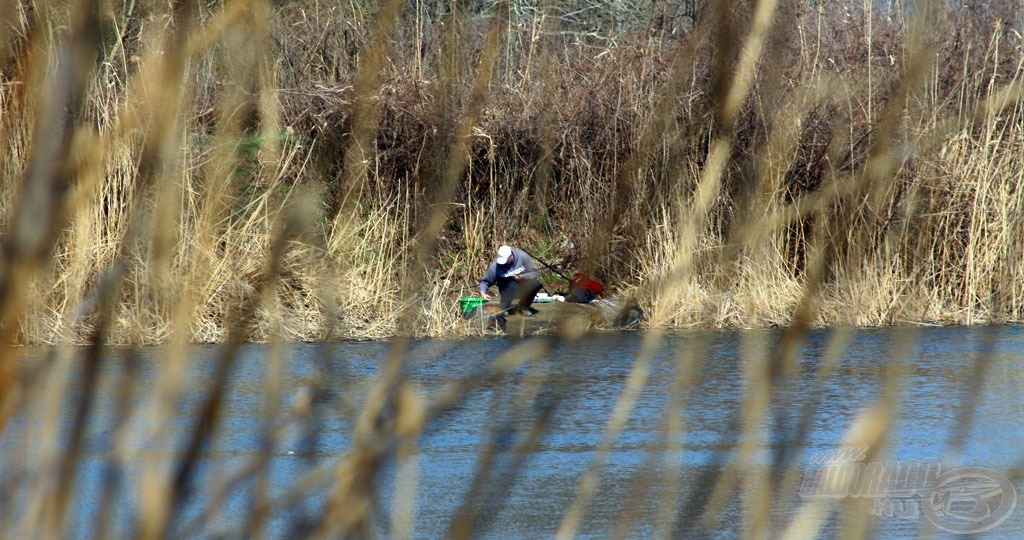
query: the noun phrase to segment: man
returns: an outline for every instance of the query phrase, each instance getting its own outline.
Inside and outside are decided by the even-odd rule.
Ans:
[[[536,310],[531,307],[534,298],[543,286],[537,279],[538,271],[533,259],[524,251],[504,245],[499,248],[496,259],[492,261],[479,285],[480,294],[489,301],[491,297],[488,293],[489,287],[497,285],[500,294],[502,313],[498,320],[503,320],[504,313],[511,311],[511,307],[514,300],[518,300],[518,306],[514,308],[517,313],[535,314]]]

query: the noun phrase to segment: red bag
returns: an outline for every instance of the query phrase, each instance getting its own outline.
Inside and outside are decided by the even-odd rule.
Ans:
[[[601,297],[605,288],[601,283],[591,279],[582,273],[576,272],[570,281],[570,285],[574,288],[576,288],[593,293],[594,296]]]

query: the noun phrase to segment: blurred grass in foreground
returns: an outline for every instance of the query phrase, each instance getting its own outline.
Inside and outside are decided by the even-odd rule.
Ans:
[[[190,341],[222,341],[211,390],[176,458],[146,460],[136,525],[139,537],[163,537],[191,496],[199,460],[217,426],[223,388],[244,342],[451,334],[458,320],[452,291],[473,283],[499,242],[539,247],[641,299],[654,317],[596,456],[561,524],[559,537],[572,537],[595,495],[601,469],[646,378],[662,329],[674,326],[785,326],[782,342],[769,352],[752,342],[744,362],[747,401],[734,461],[695,491],[711,508],[739,488],[750,496],[744,531],[756,537],[769,528],[765,498],[788,485],[771,476],[743,482],[736,474],[765,435],[765,408],[789,376],[805,329],[821,324],[968,323],[1019,321],[1022,311],[1021,191],[1022,152],[1020,7],[999,1],[976,13],[922,2],[913,18],[792,2],[657,4],[636,11],[594,10],[594,19],[573,18],[557,3],[541,6],[519,2],[347,4],[238,2],[119,5],[85,0],[69,3],[3,3],[0,123],[8,145],[2,155],[3,264],[0,285],[0,427],[28,402],[56,403],[67,383],[60,369],[73,344],[85,344],[82,398],[66,431],[52,417],[37,428],[49,451],[33,482],[17,486],[27,511],[11,519],[19,536],[58,537],[64,528],[106,344],[171,343],[157,388],[162,404],[152,420],[155,429],[174,418]],[[371,481],[385,459],[397,458],[414,473],[416,441],[424,426],[481,380],[455,381],[450,395],[427,404],[404,379],[405,343],[399,340],[361,410],[353,446],[340,458],[315,536],[365,535],[372,506]],[[894,344],[880,403],[866,405],[844,444],[879,448],[892,421],[906,346]],[[542,356],[561,336],[527,342],[492,366],[500,374]],[[54,346],[45,365],[18,368],[21,342]],[[827,505],[809,505],[792,527],[812,537]],[[680,394],[701,354],[680,352]],[[670,534],[677,496],[665,495],[662,531]],[[410,531],[408,507],[394,509],[394,532]],[[797,438],[778,451],[780,468],[791,467]],[[268,412],[278,405],[279,376],[267,381]],[[256,490],[250,534],[259,533],[262,491]],[[472,535],[470,510],[452,531],[453,536]]]

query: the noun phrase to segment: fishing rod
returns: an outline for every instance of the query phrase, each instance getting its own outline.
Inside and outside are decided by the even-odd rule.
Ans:
[[[566,276],[559,271],[559,269],[548,263],[524,249],[523,250],[524,252],[536,261],[541,263],[545,267],[551,270],[556,274],[567,282],[571,282],[571,279]]]
[[[567,282],[571,283],[571,279],[561,272],[558,267],[555,266],[548,263],[527,250],[523,249],[524,252],[537,262],[552,271]],[[470,289],[474,289],[470,286],[459,286],[446,291],[448,293]]]
[[[558,266],[553,265],[538,257],[526,249],[522,249],[526,254],[546,268],[552,271],[559,277],[568,283],[572,283],[572,279],[565,275]],[[576,263],[583,260],[587,260],[612,254],[620,251],[628,247],[628,245],[620,245],[614,248],[580,258],[574,258],[564,262],[560,266],[564,267],[571,263]],[[448,290],[447,293],[466,290],[473,290],[473,286],[460,286]],[[549,293],[542,283],[542,289]]]
[[[557,266],[553,265],[538,257],[529,251],[524,249],[523,251],[541,265],[555,273],[559,277],[567,282],[571,283],[572,280],[561,271],[560,268],[583,261],[605,256],[619,252],[629,247],[628,245],[619,245],[619,246],[594,254],[588,255],[584,257],[577,257],[571,258]],[[448,290],[447,293],[466,290],[475,290],[475,287],[468,286],[459,286]],[[666,240],[671,240],[671,237]]]

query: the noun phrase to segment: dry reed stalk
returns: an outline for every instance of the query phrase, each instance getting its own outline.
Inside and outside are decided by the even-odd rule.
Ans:
[[[374,158],[372,149],[380,120],[379,99],[381,73],[385,68],[387,54],[398,14],[400,1],[389,0],[380,5],[374,19],[373,35],[360,60],[354,79],[353,95],[352,130],[343,168],[343,184],[337,205],[341,209],[335,222],[335,228],[352,229],[354,221],[360,218],[361,204],[370,182],[369,169]]]
[[[738,290],[722,293],[713,290],[721,287],[721,285],[713,285],[709,293],[712,298],[730,299],[731,305],[722,305],[716,310],[720,313],[714,317],[722,325],[753,325],[764,324],[758,321],[763,320],[757,305],[744,305],[748,302],[756,304],[753,300],[746,300],[758,296],[742,290]],[[353,334],[364,333],[364,335],[383,335],[394,332],[394,323],[387,320],[394,311],[394,301],[388,294],[383,294],[376,300],[372,297],[360,299],[357,303],[367,308],[372,314],[369,319],[376,322],[368,324],[358,324],[350,330]],[[670,138],[681,143],[690,137],[685,130],[685,126],[676,127],[667,130],[663,127],[657,127],[659,122],[649,123],[650,128],[643,132],[636,143],[641,150],[635,153],[639,159],[646,160],[651,156],[662,155],[673,152],[671,145],[663,145],[655,144],[657,134],[663,132],[672,134]],[[206,309],[201,309],[193,315],[197,318],[197,322],[190,324],[190,327],[198,329],[198,331],[193,331],[194,339],[205,340],[212,340],[223,339],[223,331],[218,329],[225,309],[225,305],[219,302]],[[199,296],[222,297],[228,297],[234,294],[237,284],[232,282],[231,276],[237,274],[248,276],[256,275],[249,269],[239,269],[231,264],[224,264],[216,267],[217,271],[222,277],[205,280],[197,278],[198,281],[214,284],[214,286]],[[88,276],[91,274],[89,260],[80,256],[81,250],[77,249],[72,252],[79,258],[72,260],[74,270],[67,270],[66,275],[69,279],[65,282],[69,284],[67,291],[63,296],[70,298],[79,295],[76,291],[82,289],[84,283],[88,283]],[[237,8],[238,4],[232,4],[225,17],[216,20],[210,25],[211,31],[193,40],[192,50],[199,50],[203,47],[208,47],[214,35],[233,24],[229,21],[245,17],[244,12]],[[780,179],[786,175],[787,155],[787,149],[792,148],[796,138],[792,130],[786,137],[784,142],[777,149],[773,150],[769,147],[769,152],[776,152],[777,158],[773,157],[766,165],[776,171],[770,174],[775,178],[774,185],[780,185]],[[171,316],[162,316],[150,309],[137,309],[127,315],[127,319],[136,321],[127,328],[141,328],[146,327],[167,328],[166,321]],[[663,119],[669,116],[658,112],[666,109],[668,104],[673,101],[673,96],[683,97],[681,91],[671,90],[661,93],[662,99],[651,108],[652,113],[645,113],[645,105],[638,101],[629,105],[629,109],[639,114],[653,114],[656,118]],[[473,225],[467,225],[463,230],[467,232],[474,229],[479,230],[491,227],[488,223],[507,222],[510,218],[501,216],[502,212],[499,207],[494,206],[493,201],[487,214],[491,214],[492,218],[483,220],[476,219]],[[277,125],[273,112],[274,108],[268,105],[271,100],[272,92],[262,92],[260,96],[259,107],[261,111],[260,115],[269,118],[266,126],[261,123],[260,129],[262,134],[270,130],[269,126]],[[690,47],[682,47],[672,61],[670,73],[676,70],[692,66],[694,62],[688,58],[691,51],[697,50],[698,45]],[[542,124],[549,126],[542,131],[552,134],[560,129],[564,129],[556,118],[561,118],[565,115],[541,113]],[[741,233],[737,233],[736,237],[742,241],[734,242],[728,239],[724,244],[724,250],[720,255],[724,261],[734,261],[736,246],[744,244],[741,239],[745,236]],[[733,262],[721,264],[721,271],[715,276],[710,276],[713,280],[729,282],[730,273],[737,267]],[[543,170],[543,163],[550,163],[549,167],[560,167],[564,166],[559,159],[554,159],[554,153],[550,151],[541,152],[539,163]],[[570,186],[573,191],[586,190],[585,184],[600,180],[595,176],[600,173],[594,169],[585,173],[586,178],[580,181],[577,186]],[[626,213],[632,215],[625,217],[627,221],[639,218],[641,214],[649,211],[650,207],[643,204],[638,204]],[[817,106],[815,100],[808,100],[806,105],[795,107],[793,111],[783,114],[800,116],[806,113],[803,108],[811,109]],[[556,49],[550,46],[532,50],[531,55],[541,56],[540,61],[545,61],[545,54],[555,55]],[[489,172],[493,180],[490,187],[492,194],[490,198],[493,200],[501,197],[501,191],[494,189],[495,183],[502,184],[501,178]],[[590,212],[580,213],[579,221],[584,226],[575,228],[586,229],[590,227],[585,224],[595,222],[594,217],[586,214]],[[717,220],[722,219],[721,205],[728,202],[721,200],[715,200],[715,210],[711,215]],[[88,242],[89,228],[85,228],[77,237],[83,246]],[[377,275],[385,270],[382,266],[377,268],[369,267],[365,268],[366,274]],[[538,84],[548,85],[547,78],[560,76],[556,71],[551,74],[539,78]],[[679,81],[685,80],[685,77],[679,77],[671,75],[665,79],[672,84],[679,85]],[[361,285],[348,287],[350,294],[357,294],[367,288]],[[230,254],[232,259],[243,259],[251,254],[245,251]],[[259,151],[267,155],[273,155],[273,145],[261,146]],[[471,248],[469,240],[464,244],[460,243],[456,244],[456,249],[460,249],[464,245],[467,251],[471,253],[477,251]],[[622,283],[622,289],[629,289],[635,286],[632,277]],[[312,335],[317,334],[313,328],[308,330],[297,330],[295,334]],[[548,220],[548,224],[556,224],[560,227],[568,226],[573,227],[571,223],[563,225],[564,221]],[[155,335],[152,339],[159,339],[167,334],[168,330],[157,330]],[[347,235],[336,232],[332,235],[334,243]],[[382,242],[388,242],[389,234],[381,234],[375,238]],[[498,237],[493,230],[498,230],[494,227],[492,231],[484,232],[484,236],[493,238]],[[299,320],[315,320],[319,318],[302,315],[295,318]],[[550,186],[558,192],[567,193],[564,186],[556,188],[554,183]],[[483,210],[482,206],[467,204],[465,208],[470,212],[473,207]],[[517,84],[526,84],[530,82],[529,78],[524,79],[516,79]],[[642,193],[648,189],[641,184],[637,184],[638,193]],[[622,170],[627,170],[631,168],[628,163],[617,166]],[[811,193],[820,195],[829,191],[823,188]],[[159,241],[158,244],[173,244],[173,240],[168,239]],[[770,136],[769,140],[770,146],[774,140],[783,141],[777,136]],[[544,135],[541,139],[553,140],[557,138],[552,135]],[[537,201],[544,199],[545,193],[538,193],[538,197],[533,198]],[[64,299],[61,304],[67,306],[73,305],[75,303]],[[471,278],[473,276],[462,273],[457,279]],[[220,203],[203,206],[209,209],[215,209]],[[265,68],[260,68],[261,77],[267,78]],[[816,71],[812,71],[812,77],[819,78],[822,76]],[[173,207],[173,205],[158,205],[162,210]],[[431,324],[430,326],[436,328],[443,328],[444,324]],[[559,195],[558,199],[566,197],[573,198],[573,194]],[[186,211],[183,223],[188,223],[190,219]],[[768,321],[778,321],[780,317],[770,316]],[[400,58],[402,51],[395,51],[392,55]],[[645,197],[643,195],[634,198],[634,204]],[[377,164],[383,163],[379,154],[375,159]],[[751,288],[753,290],[763,290],[768,287],[763,286]],[[593,204],[584,202],[582,206],[595,206],[599,201]],[[782,62],[774,59],[769,65],[775,65]],[[94,266],[102,266],[103,262],[98,259]],[[541,172],[537,178],[545,177],[549,174]],[[609,80],[606,76],[597,83],[603,83]],[[359,125],[370,124],[374,122],[355,122]],[[500,146],[492,146],[491,152],[500,149]],[[345,153],[346,159],[351,159],[352,153]],[[799,98],[792,101],[792,103],[799,103],[803,101]],[[570,119],[579,117],[579,112],[576,112]],[[515,212],[521,212],[520,208],[525,208],[517,205]],[[368,160],[355,160],[368,165]],[[723,181],[723,186],[732,181],[727,179]],[[211,217],[200,218],[208,223]],[[386,120],[386,114],[380,117],[382,122]],[[542,120],[546,117],[552,118],[551,122]],[[878,191],[873,191],[873,197],[878,197]],[[624,187],[628,188],[628,182],[621,182]],[[822,43],[816,42],[814,47],[820,47]],[[779,259],[786,260],[787,255],[782,255]],[[1008,244],[999,240],[999,246]],[[290,176],[297,173],[287,172],[286,176]],[[712,193],[716,190],[708,189],[706,193]],[[590,258],[589,261],[597,261],[599,258]],[[758,178],[768,178],[759,173]],[[493,134],[488,134],[489,138],[495,139]],[[652,161],[652,167],[656,167],[656,161]],[[536,187],[541,191],[545,191],[544,187]],[[634,160],[633,163],[642,163],[645,161],[638,161]],[[673,293],[664,296],[679,296]],[[162,230],[173,230],[174,226]],[[692,91],[688,91],[685,95],[690,96]],[[695,42],[699,43],[701,38],[696,38]],[[234,245],[234,241],[230,241],[228,245]],[[985,295],[978,295],[973,298],[983,297]],[[412,199],[416,199],[419,195],[414,195]],[[220,211],[214,211],[213,217]],[[715,245],[713,241],[706,245]],[[667,49],[650,49],[663,51]],[[621,62],[617,68],[621,70]],[[643,70],[651,70],[647,66]],[[796,215],[795,219],[803,219]],[[415,219],[407,223],[415,223]],[[781,226],[786,222],[778,222]],[[148,339],[144,337],[132,339]],[[990,49],[998,46],[993,44]],[[227,149],[218,145],[217,148]],[[249,242],[240,238],[239,241]],[[836,182],[845,185],[846,182]],[[822,199],[828,199],[826,194]],[[372,306],[376,301],[378,306]],[[375,170],[374,175],[380,174]],[[705,26],[698,26],[698,28],[705,28]],[[369,212],[376,212],[371,208]],[[671,320],[673,316],[665,318]],[[1011,299],[1010,304],[1016,301]],[[454,47],[458,49],[462,45]],[[1000,138],[1007,135],[999,135]],[[625,139],[619,138],[619,142]],[[211,176],[223,176],[217,174]],[[499,186],[503,190],[507,188]],[[186,261],[191,257],[185,257]],[[372,284],[376,286],[380,282]],[[355,241],[352,239],[345,242]],[[171,174],[182,174],[172,172]],[[754,224],[750,227],[756,228]],[[315,140],[312,146],[316,145]],[[994,44],[998,40],[993,40]],[[643,169],[648,167],[639,167]],[[514,175],[515,171],[511,171]]]
[[[457,324],[451,285],[471,281],[497,242],[581,243],[581,230],[599,233],[579,258],[650,302],[656,317],[556,534],[574,537],[597,494],[600,476],[644,386],[668,326],[784,325],[777,344],[748,333],[741,352],[744,399],[728,461],[683,490],[677,462],[665,463],[655,530],[660,538],[685,531],[680,514],[696,509],[712,524],[735,493],[742,493],[745,535],[816,536],[836,503],[806,501],[790,523],[772,523],[773,501],[792,499],[799,451],[808,439],[814,402],[791,421],[768,414],[794,383],[807,330],[820,323],[889,324],[904,321],[1016,321],[1022,304],[1020,145],[1021,57],[1007,65],[1002,27],[952,71],[935,66],[919,20],[913,22],[895,70],[871,62],[885,31],[866,7],[858,35],[822,40],[825,13],[799,29],[801,77],[789,88],[773,0],[757,1],[750,12],[723,0],[677,44],[623,34],[607,41],[558,39],[546,18],[518,26],[513,4],[500,2],[484,22],[456,10],[440,40],[423,36],[427,6],[418,2],[414,52],[391,37],[406,28],[397,2],[386,2],[375,15],[317,6],[302,23],[318,28],[314,41],[351,45],[363,55],[350,75],[342,58],[289,33],[286,45],[318,51],[297,73],[346,72],[300,111],[279,106],[278,84],[292,76],[271,58],[275,11],[265,2],[232,1],[214,14],[191,2],[122,20],[85,0],[72,4],[67,35],[52,34],[65,17],[53,4],[32,12],[23,3],[0,5],[19,22],[0,28],[0,57],[16,56],[23,90],[0,87],[0,126],[10,138],[3,157],[4,265],[0,283],[0,430],[17,414],[26,415],[44,452],[16,457],[29,471],[0,492],[0,523],[13,523],[19,535],[51,537],[67,533],[109,343],[171,340],[155,384],[153,410],[132,415],[134,372],[123,373],[101,498],[111,504],[126,487],[122,468],[141,468],[132,534],[146,538],[211,530],[231,495],[243,489],[250,507],[238,529],[243,537],[267,532],[266,514],[322,487],[331,495],[305,535],[368,535],[378,520],[374,482],[390,462],[399,466],[389,524],[398,538],[414,535],[419,437],[475,389],[525,368],[524,384],[493,393],[492,416],[542,410],[509,451],[499,437],[511,422],[496,421],[450,533],[463,538],[487,529],[487,515],[545,435],[558,400],[542,403],[551,348],[580,334],[570,331],[525,342],[429,399],[409,379],[410,341],[397,340],[363,402],[349,403],[357,417],[353,443],[326,469],[313,470],[279,501],[271,497],[269,465],[286,426],[277,425],[286,367],[283,339],[448,335]],[[225,397],[241,345],[254,339],[273,342],[264,385],[259,444],[251,462],[210,490],[211,507],[192,519],[185,511],[202,493],[199,465],[219,433]],[[844,442],[881,451],[894,421],[913,333],[900,333],[889,350],[879,402],[865,405]],[[186,343],[224,341],[194,426],[182,434],[172,428],[192,363]],[[662,432],[669,449],[679,450],[702,351],[681,351]],[[976,413],[970,396],[984,385],[994,333],[989,333],[976,357],[948,453],[959,454]],[[59,409],[71,392],[71,342],[87,343],[75,415],[63,430]],[[145,417],[146,441],[182,452],[151,456],[123,449],[132,419]],[[18,369],[18,341],[57,342],[49,359],[26,374]],[[835,371],[850,333],[834,332],[816,377],[820,389]],[[868,534],[867,505],[856,501],[840,509],[850,538]],[[336,104],[346,121],[317,124],[296,141],[280,140],[281,125],[330,117]],[[135,36],[118,29],[111,57],[97,29],[109,21],[155,26]],[[308,395],[294,415],[315,437],[322,408]],[[638,523],[638,509],[628,506],[616,520],[615,535],[628,538]],[[658,468],[654,452],[632,483],[639,502],[646,481]],[[110,506],[95,516],[97,536],[118,528]],[[752,456],[770,446],[771,466],[759,469]],[[352,16],[355,37],[339,29],[341,13]],[[331,132],[348,130],[334,158]],[[31,95],[41,87],[52,90],[38,104]],[[717,67],[698,63],[712,49]],[[24,501],[12,511],[4,503],[18,496]],[[853,82],[866,71],[866,90]],[[521,58],[512,43],[528,43]],[[134,69],[128,49],[141,53]],[[416,80],[403,78],[409,61]]]

